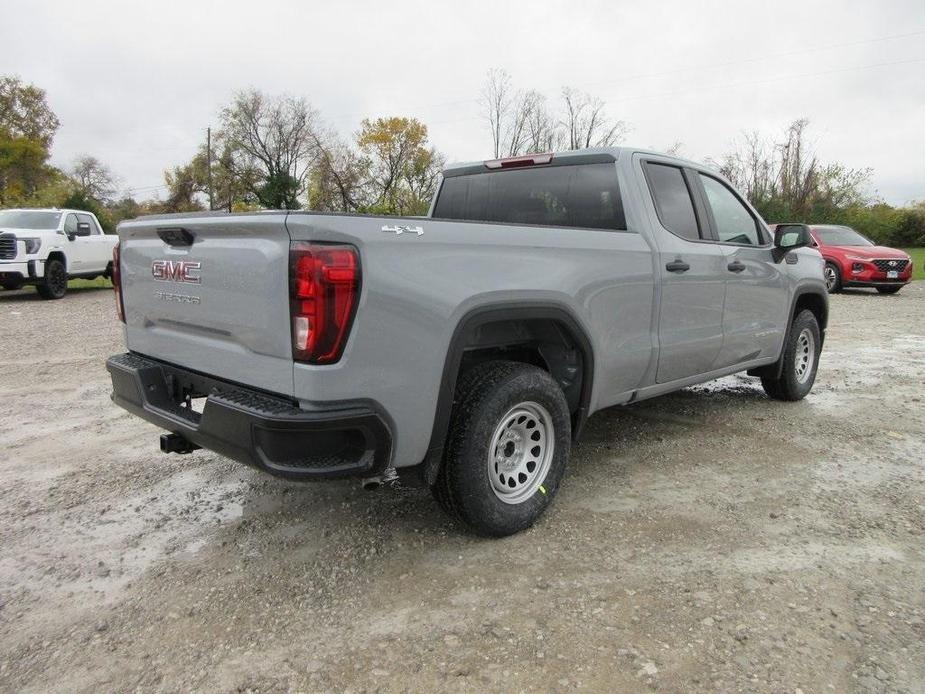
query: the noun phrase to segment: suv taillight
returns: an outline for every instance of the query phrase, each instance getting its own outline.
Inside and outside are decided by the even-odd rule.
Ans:
[[[290,250],[290,279],[293,355],[294,360],[318,364],[335,363],[340,357],[347,339],[359,295],[360,281],[360,269],[356,248],[346,245],[328,245],[294,242]]]
[[[112,259],[111,279],[113,286],[116,304],[117,316],[121,322],[125,322],[124,311],[122,297],[120,261],[120,245],[113,246]]]

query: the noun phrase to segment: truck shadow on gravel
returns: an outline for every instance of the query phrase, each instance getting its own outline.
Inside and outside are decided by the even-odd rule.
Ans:
[[[574,445],[572,459],[553,513],[536,524],[546,532],[560,522],[562,511],[568,512],[573,489],[581,489],[584,480],[597,480],[606,485],[610,496],[620,496],[622,487],[613,484],[614,476],[625,479],[675,455],[682,440],[713,431],[718,439],[736,422],[744,430],[755,429],[765,420],[769,401],[757,379],[733,376],[631,406],[610,408],[591,417],[580,442]],[[240,520],[232,522],[231,535],[238,535],[244,528],[270,524],[290,548],[295,538],[314,538],[308,543],[317,548],[327,544],[324,539],[347,535],[388,543],[388,538],[442,536],[454,536],[451,546],[481,541],[450,520],[433,500],[428,489],[394,485],[368,491],[361,489],[358,480],[294,483],[267,477],[263,473],[247,471],[248,483],[239,488]],[[686,456],[685,460],[708,460],[711,454],[702,451]],[[730,445],[729,456],[736,455]],[[503,542],[521,542],[510,538]]]

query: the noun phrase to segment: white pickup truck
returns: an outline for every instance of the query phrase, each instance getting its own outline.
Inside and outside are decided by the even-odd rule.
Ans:
[[[111,277],[113,248],[118,244],[118,237],[104,234],[95,215],[86,211],[63,209],[0,209],[0,286],[8,290],[18,289],[27,284],[33,284],[43,299],[60,299],[66,294],[68,279],[79,277],[91,279],[100,276]]]

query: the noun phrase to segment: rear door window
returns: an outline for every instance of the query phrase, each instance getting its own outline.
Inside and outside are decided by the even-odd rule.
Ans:
[[[625,230],[626,225],[615,165],[611,163],[602,163],[515,169],[448,177],[443,182],[433,213],[434,218],[582,228]]]
[[[652,163],[646,163],[645,168],[646,176],[660,222],[667,229],[676,235],[689,240],[701,240],[701,235],[691,194],[681,169],[675,166]]]

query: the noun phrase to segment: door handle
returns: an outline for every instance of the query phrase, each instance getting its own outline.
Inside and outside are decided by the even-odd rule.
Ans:
[[[681,273],[685,272],[690,269],[690,265],[680,260],[675,260],[675,261],[667,263],[665,267],[667,271],[675,273]]]
[[[732,272],[737,273],[744,271],[746,269],[746,265],[740,261],[736,260],[727,265],[727,269]]]

